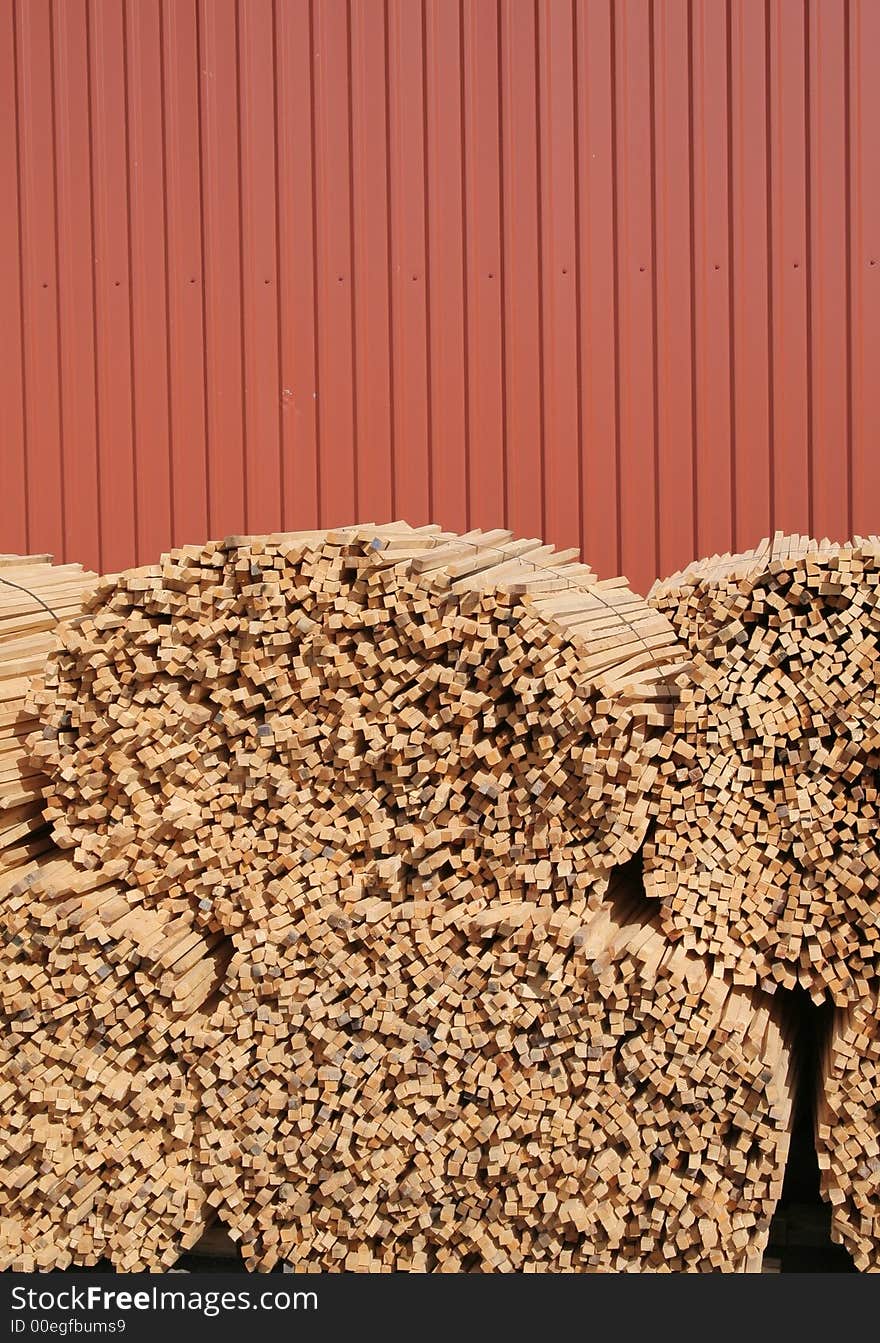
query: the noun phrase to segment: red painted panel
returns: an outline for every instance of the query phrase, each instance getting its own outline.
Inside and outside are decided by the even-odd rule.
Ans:
[[[691,221],[691,122],[688,11],[674,0],[664,0],[655,8],[655,189],[657,264],[657,420],[658,455],[661,465],[658,480],[659,571],[672,572],[687,563],[696,545],[696,520],[694,438],[694,340],[692,326]]]
[[[806,114],[806,37],[803,6],[786,0],[770,0],[771,211],[773,346],[773,409],[774,527],[786,531],[810,531],[812,527],[812,470],[809,417],[807,311],[807,287],[808,275],[806,173],[807,153]]]
[[[41,547],[109,569],[152,558],[171,541],[400,515],[457,528],[504,525],[582,549],[601,573],[625,571],[639,587],[702,551],[749,545],[770,529],[880,532],[880,381],[874,372],[880,337],[880,86],[876,77],[880,12],[865,0],[224,0],[6,0],[0,29],[0,297],[6,317],[0,335],[0,550]]]
[[[168,417],[168,355],[164,232],[163,227],[164,151],[161,121],[149,114],[151,109],[161,104],[162,74],[160,0],[147,0],[123,13],[127,16],[128,79],[127,84],[129,140],[128,153],[132,280],[134,440],[139,449],[135,481],[138,528],[138,563],[146,563],[170,546],[172,540],[170,453]]]
[[[578,223],[575,175],[577,167],[574,68],[573,11],[567,0],[551,0],[539,8],[539,79],[541,190],[542,210],[541,231],[544,421],[545,529],[565,547],[581,545],[579,432],[580,390],[580,362],[578,308]]]
[[[731,214],[733,222],[732,262],[735,459],[735,547],[748,548],[772,531],[771,389],[768,233],[768,123],[770,108],[766,74],[767,32],[765,0],[747,0],[731,7]]]
[[[809,33],[810,241],[811,434],[813,447],[813,529],[818,535],[840,540],[849,536],[850,485],[847,452],[849,431],[846,314],[846,217],[839,207],[846,195],[846,46],[844,5],[815,5],[810,11]]]
[[[20,139],[17,102],[17,68],[14,8],[7,4],[0,14],[0,178],[6,185],[0,205],[0,308],[5,318],[0,324],[0,458],[3,487],[0,491],[0,551],[20,552],[28,549],[27,512],[26,420],[24,406],[24,386],[23,317],[21,291],[21,238],[19,180]]]
[[[247,531],[259,533],[278,530],[281,523],[281,454],[280,437],[281,389],[279,381],[278,331],[278,297],[274,139],[274,83],[266,74],[274,70],[273,10],[271,0],[250,0],[239,8],[240,93],[245,421]]]
[[[204,334],[200,161],[201,145],[199,108],[198,21],[194,0],[163,3],[166,182],[166,224],[168,243],[168,279],[172,466],[174,486],[174,544],[183,544],[205,535],[208,518],[208,487],[206,453]]]
[[[505,273],[504,296],[505,409],[508,523],[516,535],[543,535],[546,530],[542,409],[541,280],[539,213],[539,159],[537,71],[537,25],[532,7],[518,8],[514,0],[508,0],[501,7],[502,110],[502,166],[504,189],[504,239]]]
[[[425,154],[425,100],[421,8],[407,0],[388,0],[389,197],[391,212],[391,305],[394,405],[394,513],[419,525],[431,520],[431,496],[430,387],[427,354],[428,310],[428,271],[426,251]]]
[[[385,100],[381,95],[386,79],[384,29],[382,0],[365,0],[351,9],[352,124],[352,176],[354,231],[354,281],[358,480],[357,516],[369,521],[388,518],[393,513],[392,452],[392,411],[389,290],[384,260],[388,257],[390,241],[388,197],[387,125]]]
[[[99,564],[100,536],[95,370],[94,241],[92,212],[87,0],[72,0],[69,4],[53,6],[58,263],[59,267],[59,338],[63,445],[64,534],[67,553],[93,568]],[[142,534],[148,539],[153,518],[161,519],[170,502],[170,490],[166,481],[165,489],[141,494]],[[165,314],[153,309],[145,338],[165,344]],[[167,389],[164,385],[157,390],[153,414],[164,417]],[[157,198],[159,218],[155,239],[161,249],[161,194]]]
[[[581,416],[584,555],[598,572],[611,575],[620,568],[619,454],[617,400],[616,322],[617,318],[615,197],[614,184],[615,147],[613,92],[613,33],[612,0],[599,0],[577,10],[577,58],[580,252],[582,412]]]
[[[657,572],[654,327],[653,276],[651,106],[646,94],[651,88],[650,6],[646,0],[631,0],[615,9],[616,48],[615,57],[616,84],[618,277],[619,312],[618,317],[619,344],[621,565],[624,573],[635,586],[643,590]]]
[[[469,530],[467,451],[467,337],[465,311],[463,109],[461,10],[446,0],[426,0],[426,47],[428,258],[431,405],[432,489],[434,515],[452,530]]]
[[[320,525],[341,525],[356,516],[357,474],[353,337],[349,88],[348,71],[348,10],[344,0],[324,0],[313,6],[315,78],[315,121],[318,359],[318,420],[321,461],[319,510],[316,520]]]
[[[863,535],[879,532],[878,503],[880,496],[880,379],[877,374],[880,345],[880,177],[876,168],[880,159],[880,82],[877,70],[877,54],[880,49],[880,8],[870,0],[852,0],[850,11],[849,52],[850,100],[850,188],[851,214],[849,291],[852,370],[851,390],[852,454],[852,530]]]
[[[505,524],[505,493],[502,291],[499,72],[497,8],[493,4],[465,4],[463,30],[466,243],[468,383],[468,480],[471,523],[487,530]]]
[[[241,270],[240,178],[239,174],[238,53],[235,0],[199,0],[200,61],[201,177],[204,223],[206,433],[209,447],[209,531],[212,536],[230,535],[245,529],[244,433]],[[309,41],[302,46],[308,60]]]
[[[695,430],[697,450],[697,552],[731,548],[735,523],[733,483],[734,473],[731,414],[728,189],[727,62],[725,22],[726,8],[710,0],[698,0],[692,10],[693,92],[694,292],[695,402]]]
[[[101,538],[100,567],[111,572],[137,561],[138,521],[135,505],[135,450],[132,419],[132,387],[130,271],[126,125],[126,77],[122,7],[111,0],[90,0],[89,11],[95,277],[97,428]]]
[[[313,35],[309,0],[293,0],[276,8],[276,87],[278,127],[277,174],[280,271],[279,276],[283,494],[282,501],[283,527],[291,529],[313,526],[319,507],[318,406],[315,282],[314,104]]]
[[[58,536],[64,546],[61,425],[59,372],[58,289],[54,176],[55,153],[52,102],[38,73],[42,69],[52,70],[53,61],[50,8],[47,0],[16,4],[18,84],[18,124],[20,128],[21,168],[20,172],[21,216],[24,383],[28,429],[26,442],[28,491],[27,520],[29,543],[32,548],[48,548]]]
[[[532,7],[518,8],[514,0],[506,0],[501,9],[502,127],[502,171],[504,188],[503,237],[505,264],[504,303],[505,397],[508,526],[520,536],[543,535],[546,530],[542,409],[541,274],[539,215],[539,152],[537,86],[537,25]]]

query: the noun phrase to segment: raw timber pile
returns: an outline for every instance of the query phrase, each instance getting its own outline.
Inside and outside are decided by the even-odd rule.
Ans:
[[[99,586],[86,616],[70,630],[34,703],[44,726],[34,754],[52,775],[47,811],[56,839],[85,868],[121,858],[145,896],[228,932],[262,924],[280,899],[271,883],[289,873],[315,882],[342,863],[389,898],[406,891],[482,891],[512,900],[526,887],[587,885],[633,853],[645,834],[655,732],[667,725],[687,663],[668,621],[617,580],[597,582],[588,568],[536,541],[512,541],[508,533],[474,533],[462,538],[397,528],[277,538],[242,538],[172,552],[159,567],[126,573]]]
[[[3,1136],[0,1146],[0,1266],[31,1272],[94,1263],[106,1257],[121,1271],[172,1265],[205,1231],[205,1192],[197,1180],[193,1149],[197,1096],[173,1045],[195,1008],[216,985],[218,968],[208,939],[198,938],[190,950],[190,964],[201,967],[203,991],[190,990],[174,962],[184,943],[172,919],[140,908],[106,870],[97,877],[75,870],[67,860],[44,859],[23,868],[2,896],[3,943],[0,947],[0,1126]]]
[[[50,847],[48,828],[41,814],[43,777],[27,751],[26,740],[36,724],[33,713],[24,711],[31,678],[43,669],[47,655],[54,645],[56,625],[81,611],[83,595],[94,585],[95,576],[75,564],[53,566],[49,556],[18,556],[4,554],[0,556],[0,877]]]
[[[831,1236],[850,1252],[858,1270],[877,1272],[880,1267],[880,1034],[878,993],[876,989],[858,1004],[837,1012],[825,1043],[820,1069],[815,1122],[815,1136],[823,1197],[831,1204]]]
[[[778,535],[752,552],[700,561],[653,588],[649,601],[669,618],[698,663],[692,685],[684,688],[659,759],[656,827],[644,855],[646,893],[662,900],[663,927],[688,947],[710,955],[740,983],[805,987],[817,1001],[854,1002],[870,991],[880,968],[880,855],[877,844],[880,749],[880,543],[874,538],[840,545]]]
[[[313,890],[288,878],[289,894],[273,925],[240,938],[220,1002],[193,1040],[195,1074],[203,1100],[199,1150],[202,1176],[250,1265],[269,1269],[279,1257],[303,1269],[371,1271],[743,1271],[758,1267],[782,1184],[791,1115],[792,1057],[786,1030],[772,1001],[711,976],[705,962],[669,942],[640,912],[643,902],[637,878],[616,878],[610,899],[595,908],[586,893],[551,892],[497,905],[480,898],[364,899],[348,875]]]
[[[138,969],[138,953],[148,939],[158,958],[167,955],[174,929],[169,916],[133,910],[110,867],[95,874],[78,871],[54,849],[42,809],[43,779],[25,744],[36,723],[24,704],[32,675],[43,669],[59,622],[77,615],[96,578],[76,565],[52,566],[48,557],[1,556],[0,561],[0,1033],[0,1264],[25,1270],[94,1262],[109,1253],[121,1269],[147,1260],[172,1264],[180,1253],[181,1227],[201,1235],[204,1194],[191,1179],[193,1101],[185,1071],[164,1040],[180,1017],[165,967],[146,958]],[[169,1002],[163,1017],[160,997],[148,1000],[138,985],[152,973]],[[147,932],[146,921],[160,922],[165,937]],[[179,1004],[188,1021],[192,998]]]
[[[49,773],[48,814],[70,857],[44,856],[6,886],[3,1009],[11,1026],[0,1070],[0,1105],[11,1146],[2,1173],[14,1196],[3,1212],[3,1261],[49,1268],[108,1257],[120,1268],[168,1265],[217,1210],[254,1267],[454,1269],[742,1269],[756,1265],[781,1183],[791,1114],[792,1053],[779,1006],[711,975],[707,962],[668,942],[641,909],[637,878],[610,874],[643,840],[659,736],[668,726],[689,665],[667,621],[618,581],[600,583],[570,556],[498,532],[457,537],[399,526],[247,540],[176,551],[158,566],[104,581],[54,658],[30,705],[42,720],[32,750]]]

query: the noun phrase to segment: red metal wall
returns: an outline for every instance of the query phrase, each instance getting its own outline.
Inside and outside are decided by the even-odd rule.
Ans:
[[[223,534],[402,516],[458,528],[499,525],[582,548],[600,572],[625,571],[638,586],[700,553],[750,544],[774,527],[842,536],[880,529],[880,7],[876,0],[224,0],[0,0],[0,550],[48,549],[107,570],[152,559],[168,544]]]

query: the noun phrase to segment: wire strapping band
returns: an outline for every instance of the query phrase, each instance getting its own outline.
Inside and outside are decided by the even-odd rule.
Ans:
[[[54,610],[38,595],[30,590],[5,578],[0,577],[0,583],[24,593],[41,606],[57,623],[61,619]]]

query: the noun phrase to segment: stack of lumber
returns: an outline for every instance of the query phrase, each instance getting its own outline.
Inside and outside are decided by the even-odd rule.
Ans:
[[[285,918],[218,944],[207,931],[176,942],[175,920],[147,907],[114,874],[86,875],[57,860],[35,865],[2,899],[7,922],[0,972],[6,1029],[0,1047],[0,1111],[5,1137],[0,1263],[20,1269],[61,1268],[107,1258],[120,1270],[166,1267],[197,1241],[217,1209],[252,1268],[270,1269],[280,1257],[303,1269],[474,1271],[741,1271],[757,1268],[781,1186],[789,1138],[794,1080],[789,1027],[778,1004],[761,993],[731,987],[647,920],[637,874],[618,873],[598,907],[589,892],[494,905],[478,900],[409,901],[365,909],[356,892],[300,889]]]
[[[698,562],[654,587],[648,599],[671,620],[696,660],[695,684],[684,691],[661,755],[657,828],[644,853],[646,891],[662,900],[662,925],[688,947],[711,953],[739,982],[804,986],[816,1001],[830,1000],[837,1005],[819,1062],[815,1133],[823,1195],[832,1207],[832,1236],[850,1252],[858,1269],[880,1269],[880,1033],[877,1026],[880,959],[880,860],[876,843],[880,754],[880,541],[858,538],[848,545],[777,535],[751,552]]]
[[[163,937],[146,935],[145,916],[120,885],[111,866],[91,874],[76,870],[54,847],[42,809],[44,779],[26,744],[37,723],[25,700],[32,676],[43,669],[62,622],[77,615],[96,578],[76,565],[52,566],[49,556],[0,556],[0,1049],[0,1191],[0,1266],[28,1270],[94,1263],[106,1255],[121,1269],[172,1263],[201,1234],[204,1194],[191,1178],[194,1096],[184,1068],[169,1045],[181,1020],[166,967],[160,965]],[[166,936],[173,932],[171,916],[152,912]],[[184,1021],[193,1000],[183,999]]]
[[[874,538],[840,545],[778,535],[753,551],[700,561],[653,588],[649,601],[670,619],[697,662],[693,683],[684,688],[658,759],[655,830],[644,852],[646,892],[662,901],[663,927],[690,948],[710,955],[740,983],[792,987],[799,982],[817,1001],[854,1002],[870,992],[880,966],[880,856],[876,843],[880,757],[880,604],[880,543]]]
[[[26,740],[37,724],[33,712],[25,712],[25,701],[32,677],[44,667],[47,655],[54,645],[56,626],[80,611],[84,595],[94,584],[96,577],[76,564],[54,566],[47,555],[21,556],[2,554],[0,558],[0,876],[50,848],[49,830],[41,813],[43,777],[27,751]]]
[[[477,892],[503,900],[521,899],[525,890],[582,889],[632,855],[645,836],[658,732],[668,726],[688,663],[668,622],[618,580],[600,582],[568,553],[492,531],[459,537],[399,526],[264,538],[241,538],[173,551],[159,563],[100,583],[83,617],[70,627],[31,703],[43,726],[33,744],[35,758],[52,775],[46,810],[58,842],[86,869],[120,859],[146,899],[225,933],[258,927],[284,910],[286,875],[316,885],[349,868],[366,898]]]
[[[730,986],[644,918],[639,880],[619,875],[601,905],[562,889],[503,904],[455,895],[393,902],[364,896],[346,877],[314,887],[290,879],[283,913],[262,931],[239,938],[219,1003],[193,1037],[193,1066],[204,1108],[197,1125],[202,1178],[250,1267],[266,1270],[282,1259],[304,1271],[755,1271],[781,1189],[789,1138],[793,1069],[787,1026],[772,998]]]
[[[161,938],[145,938],[144,915],[131,906],[111,867],[91,874],[77,871],[55,851],[42,809],[44,779],[26,744],[37,723],[24,704],[32,676],[43,669],[62,622],[77,615],[96,578],[76,565],[52,566],[49,556],[0,556],[0,1043],[0,1190],[0,1265],[30,1270],[94,1262],[106,1254],[121,1268],[172,1261],[201,1231],[202,1191],[191,1181],[193,1096],[184,1068],[162,1037],[180,1029],[173,991],[161,971],[168,1004],[163,1017],[157,962],[137,961],[148,940],[161,950]],[[138,985],[155,977],[157,994],[146,997]],[[170,917],[153,913],[167,935],[173,931]],[[178,1226],[192,1231],[189,1239],[176,1233]]]
[[[820,541],[798,534],[777,533],[771,538],[764,538],[754,549],[734,554],[716,554],[693,562],[683,569],[655,582],[649,593],[648,601],[669,616],[679,636],[688,647],[708,657],[712,657],[720,633],[731,623],[732,615],[741,609],[739,586],[779,566],[786,566],[817,554],[833,556],[841,547],[826,540]]]
[[[0,955],[0,1122],[4,1135],[0,1173],[3,1209],[0,1219],[0,1267],[37,1272],[110,1260],[119,1271],[168,1267],[201,1237],[207,1223],[204,1190],[197,1180],[193,1146],[198,1097],[175,1047],[194,1012],[215,988],[224,966],[209,938],[199,937],[186,954],[174,920],[158,911],[145,911],[112,872],[82,873],[62,858],[41,858],[0,885],[3,931]],[[201,968],[201,987],[193,988],[193,971]]]
[[[880,996],[876,989],[867,998],[845,1010],[837,1011],[825,1041],[820,1069],[815,1121],[815,1138],[823,1197],[831,1204],[831,1237],[847,1249],[859,1270],[880,1272],[880,1115],[877,1108],[880,1091]]]
[[[399,524],[192,546],[102,584],[54,657],[30,704],[41,720],[32,748],[51,778],[47,802],[56,837],[72,857],[8,896],[16,945],[6,1000],[43,1014],[31,1038],[79,995],[78,1025],[101,1058],[64,1071],[64,1098],[96,1083],[105,1052],[123,1074],[112,1088],[125,1116],[104,1160],[115,1113],[92,1091],[84,1149],[118,1199],[136,1187],[119,1243],[99,1195],[82,1234],[39,1201],[44,1191],[26,1178],[21,1207],[40,1218],[40,1253],[49,1262],[53,1215],[73,1262],[100,1249],[126,1267],[164,1263],[216,1209],[253,1267],[439,1270],[742,1270],[757,1265],[781,1184],[791,1118],[792,1053],[782,1009],[759,992],[731,986],[645,915],[638,877],[612,871],[643,842],[660,738],[669,726],[690,665],[668,621],[618,581],[600,582],[570,555],[502,533],[446,534]],[[50,1149],[30,1153],[26,1122],[19,1123],[19,1162],[42,1172],[62,1208],[74,1203]],[[128,1111],[144,1068],[150,1090],[151,1146]],[[44,1119],[46,1100],[34,1082],[23,1113]],[[165,1173],[150,1186],[141,1157]]]

